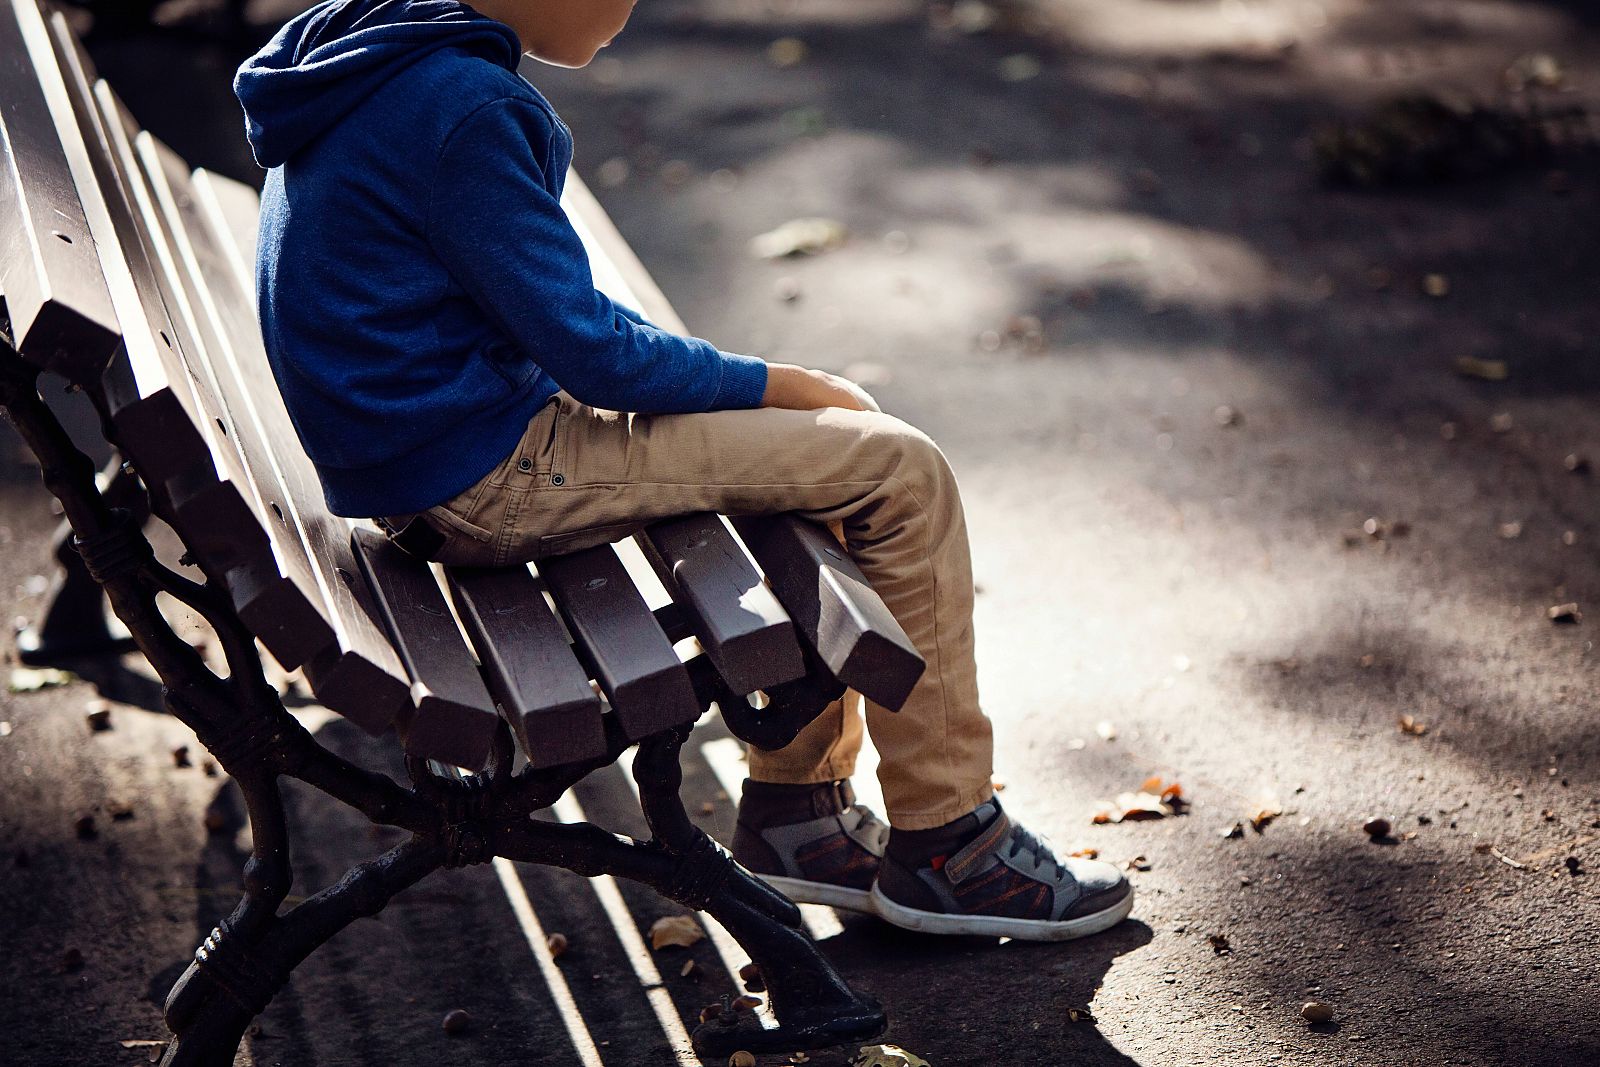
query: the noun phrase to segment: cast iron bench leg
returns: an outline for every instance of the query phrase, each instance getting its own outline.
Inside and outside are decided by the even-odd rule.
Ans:
[[[877,1004],[853,992],[803,932],[797,907],[740,867],[689,820],[681,802],[679,754],[690,727],[677,728],[641,741],[635,772],[653,841],[627,841],[588,824],[563,826],[529,819],[593,770],[614,762],[630,743],[615,720],[607,724],[607,753],[585,763],[511,773],[511,739],[502,725],[495,758],[484,774],[458,780],[413,764],[411,789],[329,753],[288,713],[265,678],[255,645],[209,570],[205,585],[189,580],[156,562],[143,528],[142,510],[113,508],[95,483],[95,470],[37,395],[34,372],[12,352],[0,351],[0,402],[40,462],[44,485],[62,504],[84,565],[159,676],[169,710],[192,730],[243,791],[254,838],[240,903],[204,942],[167,999],[166,1018],[175,1035],[161,1062],[168,1067],[229,1067],[245,1031],[303,959],[355,920],[378,913],[398,894],[436,869],[486,862],[496,856],[633,879],[718,919],[761,966],[780,1025],[764,1031],[749,1014],[704,1024],[694,1032],[695,1045],[707,1057],[724,1057],[736,1050],[789,1052],[866,1039],[882,1031],[886,1020]],[[411,830],[412,839],[348,872],[340,881],[279,916],[293,879],[279,777],[297,777],[376,822]],[[215,630],[231,671],[219,678],[165,620],[155,602],[159,592],[175,597],[200,614]]]
[[[30,666],[60,665],[81,658],[124,654],[138,648],[123,626],[108,616],[105,592],[88,571],[73,542],[74,534],[70,524],[64,522],[56,535],[54,555],[59,567],[47,592],[47,606],[42,623],[21,628],[16,636],[19,661]],[[115,458],[102,476],[107,483],[103,495],[111,506],[139,513],[145,496],[136,476],[122,467],[120,459]]]

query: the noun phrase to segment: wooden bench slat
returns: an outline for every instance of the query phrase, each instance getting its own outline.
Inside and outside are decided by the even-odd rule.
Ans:
[[[29,55],[37,71],[54,69],[69,107],[72,125],[58,131],[70,157],[81,154],[93,181],[77,185],[111,300],[122,327],[124,346],[102,375],[101,384],[122,450],[152,491],[167,497],[180,533],[189,544],[207,546],[209,560],[222,572],[235,608],[287,668],[297,667],[333,639],[332,631],[280,573],[268,539],[234,487],[218,484],[210,442],[190,418],[199,408],[176,348],[193,343],[186,330],[172,321],[148,256],[147,243],[127,199],[127,183],[94,97],[92,67],[60,13],[35,26],[48,32],[28,34]],[[16,0],[16,9],[38,11],[31,0]],[[171,372],[178,374],[179,392],[170,387]],[[188,394],[189,404],[180,406],[180,392]]]
[[[586,656],[627,737],[637,739],[697,719],[701,711],[688,674],[614,550],[608,544],[571,554],[542,560],[537,566],[581,653]]]
[[[399,725],[408,754],[478,771],[487,765],[499,716],[429,564],[405,553],[375,529],[357,528],[351,533],[354,553],[385,621],[391,639],[410,678],[414,708]]]
[[[637,540],[668,593],[688,610],[697,638],[728,686],[743,695],[801,677],[806,671],[803,655],[790,619],[717,514],[705,512],[652,523]]]
[[[81,151],[71,154],[59,131],[72,128],[71,107],[54,62],[36,71],[33,55],[50,50],[45,24],[35,0],[0,0],[0,189],[0,292],[4,293],[14,341],[26,359],[79,384],[93,384],[120,346],[120,327],[99,264],[93,237],[77,188],[93,180]]]
[[[164,244],[163,266],[173,277],[175,292],[200,341],[193,353],[191,372],[210,387],[217,426],[231,437],[246,468],[257,515],[270,532],[283,569],[304,592],[307,600],[333,629],[336,641],[303,665],[319,700],[374,734],[384,731],[403,710],[411,707],[409,681],[379,622],[350,547],[348,524],[326,513],[310,462],[295,446],[296,439],[267,367],[255,318],[197,204],[186,164],[164,145],[142,131],[134,142],[139,172],[154,213],[151,228]],[[287,441],[283,466],[271,445],[272,441]]]
[[[447,585],[461,620],[479,656],[485,678],[530,765],[539,768],[596,758],[606,754],[601,702],[576,658],[560,623],[546,603],[541,585],[525,566],[501,569],[446,568]]]
[[[733,525],[765,572],[780,601],[787,608],[800,631],[838,679],[881,706],[896,710],[901,707],[925,668],[924,661],[898,622],[842,547],[825,528],[790,515],[733,518]]]

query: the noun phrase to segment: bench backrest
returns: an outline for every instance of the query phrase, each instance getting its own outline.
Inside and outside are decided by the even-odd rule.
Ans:
[[[437,569],[402,553],[372,528],[329,514],[270,373],[255,313],[253,275],[257,199],[253,188],[189,166],[136,123],[90,65],[63,17],[34,0],[0,0],[0,280],[19,353],[104,398],[111,436],[206,574],[224,586],[241,618],[285,669],[302,668],[318,700],[375,734],[398,725],[410,755],[472,768],[485,765],[499,718],[505,717],[526,757],[540,767],[603,755],[605,706],[631,739],[695,719],[702,711],[678,651],[611,545],[504,570]],[[908,639],[827,531],[787,516],[738,520],[746,543],[772,579],[775,596],[720,516],[698,514],[651,525],[637,542],[704,651],[733,691],[744,694],[795,680],[806,671],[801,637],[837,677],[887,706],[898,707],[923,668]],[[575,174],[566,201],[602,288],[670,329],[682,324]]]

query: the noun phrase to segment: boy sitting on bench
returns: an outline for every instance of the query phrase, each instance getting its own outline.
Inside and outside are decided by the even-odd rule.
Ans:
[[[928,668],[899,713],[866,707],[890,826],[854,801],[849,782],[864,728],[849,693],[779,752],[752,751],[732,854],[794,899],[868,911],[906,929],[1056,941],[1104,930],[1130,913],[1133,890],[1112,865],[1062,856],[1003,813],[992,791],[992,733],[977,696],[969,548],[958,488],[944,457],[927,435],[881,411],[860,387],[832,374],[730,353],[659,329],[595,290],[584,248],[558,202],[572,153],[572,136],[548,103],[517,71],[522,53],[561,66],[584,66],[628,21],[629,0],[327,0],[290,22],[238,72],[236,87],[257,161],[268,170],[261,206],[257,293],[266,347],[286,403],[334,514],[373,517],[408,551],[447,563],[500,567],[616,540],[655,519],[706,510],[734,515],[785,512],[842,525],[848,550],[925,659]]]

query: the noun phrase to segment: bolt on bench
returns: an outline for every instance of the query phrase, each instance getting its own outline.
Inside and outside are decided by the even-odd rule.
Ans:
[[[907,637],[828,531],[790,516],[740,517],[695,514],[648,525],[636,539],[672,601],[652,611],[610,544],[505,570],[437,568],[403,553],[373,528],[328,514],[269,371],[253,306],[255,190],[188,165],[138,125],[92,68],[63,18],[38,0],[0,0],[0,397],[72,529],[58,604],[26,655],[37,661],[135,644],[162,678],[166,703],[241,787],[254,833],[241,901],[204,942],[168,997],[166,1066],[231,1064],[244,1030],[312,950],[433,871],[501,858],[631,878],[719,920],[761,969],[779,1025],[765,1030],[752,1015],[727,1012],[694,1031],[696,1050],[717,1058],[738,1050],[787,1052],[864,1039],[884,1028],[880,1007],[850,989],[802,930],[797,907],[736,864],[685,815],[678,753],[699,715],[715,706],[734,735],[763,748],[782,747],[849,685],[886,707],[899,707],[924,668]],[[412,837],[284,911],[293,875],[279,778],[291,776]],[[301,669],[319,701],[376,736],[393,730],[404,747],[409,783],[361,768],[327,750],[289,714],[264,676],[258,643],[286,670]],[[649,842],[529,817],[631,747]],[[603,288],[671,328],[681,324],[575,175],[566,202]],[[38,395],[38,375],[47,369],[89,396],[122,463],[106,486]],[[214,629],[229,671],[221,678],[158,612],[158,593],[187,604]],[[194,579],[158,562],[142,529],[148,514],[170,525],[182,541]],[[129,637],[106,629],[101,590]]]

